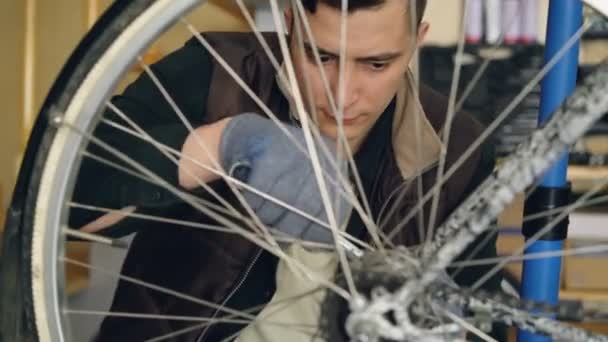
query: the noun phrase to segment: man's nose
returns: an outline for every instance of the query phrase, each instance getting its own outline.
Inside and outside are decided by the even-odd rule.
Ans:
[[[336,105],[339,109],[342,104],[345,114],[348,114],[350,108],[351,108],[356,104],[360,97],[360,87],[361,85],[357,79],[356,71],[351,67],[346,67],[343,72],[344,73],[342,82],[339,74],[336,80],[334,91],[334,98],[336,102]]]

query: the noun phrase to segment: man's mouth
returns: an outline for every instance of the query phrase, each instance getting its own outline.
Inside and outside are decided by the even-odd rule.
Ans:
[[[343,125],[354,125],[359,117],[360,116],[357,116],[349,118],[344,117],[342,121]]]
[[[358,120],[361,116],[360,115],[348,116],[350,115],[345,115],[342,120],[342,124],[345,126],[354,125]],[[324,111],[324,115],[334,122],[338,123],[338,119],[337,116],[331,115]]]

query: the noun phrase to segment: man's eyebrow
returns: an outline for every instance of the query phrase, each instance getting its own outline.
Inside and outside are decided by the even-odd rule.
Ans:
[[[395,59],[403,55],[403,52],[399,51],[395,51],[397,52],[392,52],[382,53],[375,55],[356,58],[357,61],[362,62],[381,62],[390,61]]]
[[[317,47],[313,47],[310,43],[306,42],[303,42],[304,46],[304,48],[308,51],[313,52],[315,48],[318,51],[319,55],[323,55],[328,56],[334,58],[338,58],[339,56],[339,54],[337,53],[331,52],[321,48]]]
[[[356,61],[361,62],[377,62],[390,61],[399,57],[403,55],[403,51],[396,51],[394,52],[390,52],[382,53],[375,55],[360,57],[356,58]],[[322,48],[316,47],[319,54],[334,58],[339,58],[339,53],[328,51]],[[307,42],[303,42],[304,48],[308,51],[313,52],[315,48],[311,44]]]

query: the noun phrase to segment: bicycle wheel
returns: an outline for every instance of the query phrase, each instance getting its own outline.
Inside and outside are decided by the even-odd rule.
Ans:
[[[59,305],[63,301],[60,288],[62,282],[63,269],[56,259],[52,261],[41,255],[38,259],[33,252],[36,234],[34,207],[41,192],[50,194],[57,190],[46,191],[40,174],[44,173],[45,156],[50,156],[51,150],[56,150],[58,145],[76,147],[69,152],[57,150],[55,157],[60,159],[69,158],[73,167],[78,167],[76,154],[81,140],[77,136],[64,134],[53,127],[52,121],[58,118],[75,118],[74,123],[82,128],[94,125],[95,113],[118,80],[116,76],[125,72],[135,58],[153,39],[182,14],[196,5],[198,1],[171,2],[149,1],[125,2],[115,3],[101,18],[72,55],[52,88],[34,127],[19,176],[11,208],[12,215],[8,221],[4,252],[11,261],[36,266],[23,268],[22,284],[17,283],[15,288],[6,288],[6,295],[22,286],[28,290],[23,291],[27,323],[20,322],[18,310],[13,313],[18,322],[10,322],[9,313],[5,313],[4,319],[7,323],[7,331],[17,332],[22,329],[21,324],[26,324],[26,329],[37,332],[28,337],[43,340],[65,340],[64,329],[59,319]],[[41,254],[56,253],[63,248],[63,243],[54,232],[44,235],[47,230],[43,229],[41,239],[49,238],[55,241],[47,245],[51,250],[40,250]],[[129,56],[119,62],[110,60],[113,54],[125,49],[125,45],[133,47]],[[11,244],[21,245],[19,235],[9,239],[9,234],[22,234],[29,237],[23,240],[23,251],[11,251]],[[81,99],[90,99],[94,105],[83,112]],[[65,194],[70,185],[66,183],[60,192]],[[69,114],[71,108],[78,108],[74,114]],[[109,74],[107,67],[115,70]],[[4,272],[11,272],[6,265]],[[92,82],[87,90],[86,82]],[[40,297],[35,300],[35,291]],[[38,262],[49,262],[44,266]]]
[[[467,158],[442,162],[433,175],[444,176],[433,181],[424,180],[395,185],[394,192],[375,211],[367,201],[354,195],[367,193],[357,172],[356,156],[349,154],[354,185],[342,191],[360,218],[360,226],[369,229],[367,241],[340,231],[331,216],[331,197],[321,195],[335,243],[328,259],[320,258],[326,268],[311,270],[312,266],[301,261],[308,257],[307,241],[289,241],[288,247],[277,243],[281,239],[271,236],[256,216],[243,218],[242,210],[234,210],[235,202],[247,207],[234,180],[224,173],[227,190],[235,190],[236,199],[220,196],[209,204],[213,188],[202,196],[179,189],[159,167],[167,162],[146,163],[113,147],[121,142],[99,139],[100,128],[119,131],[135,140],[149,145],[141,155],[156,151],[159,157],[174,162],[180,155],[175,144],[139,127],[119,105],[107,100],[139,54],[173,23],[183,24],[194,36],[189,46],[205,47],[207,59],[227,57],[227,63],[217,62],[224,70],[219,79],[225,82],[232,79],[230,56],[216,55],[217,37],[200,35],[183,16],[204,1],[189,0],[117,2],[110,8],[72,56],[47,99],[34,129],[11,207],[14,214],[7,227],[6,246],[20,238],[24,244],[18,252],[5,247],[4,253],[14,252],[24,266],[24,310],[32,340],[63,341],[75,340],[79,329],[69,322],[80,316],[100,316],[134,321],[133,330],[148,320],[161,320],[163,327],[137,336],[123,330],[122,340],[134,336],[148,340],[213,340],[218,333],[224,339],[237,337],[242,327],[257,327],[266,334],[274,325],[307,337],[335,340],[347,337],[396,340],[415,340],[427,335],[429,340],[456,339],[466,330],[488,339],[487,334],[474,327],[499,322],[558,337],[585,339],[602,338],[524,313],[530,309],[573,316],[565,305],[551,306],[513,301],[497,293],[475,292],[486,275],[460,289],[442,275],[454,257],[469,246],[471,241],[489,227],[492,218],[502,210],[514,192],[526,189],[567,145],[573,143],[607,108],[602,96],[608,88],[605,65],[592,75],[553,121],[515,152],[514,156],[485,181],[475,193],[448,217],[449,210],[438,217],[429,203],[440,183],[446,182]],[[168,223],[173,230],[178,226],[235,234],[258,246],[236,281],[220,298],[199,297],[161,279],[136,279],[131,274],[123,275],[63,256],[67,237],[119,247],[125,242],[114,238],[111,228],[98,235],[71,229],[76,211],[87,211],[90,219],[98,218],[91,213],[117,213],[129,219]],[[188,307],[175,314],[175,301],[165,300],[162,307],[143,308],[139,311],[113,311],[70,307],[64,293],[64,262],[118,278],[123,283],[211,309],[209,316],[193,314]],[[79,183],[80,176],[93,164],[101,170],[121,172],[135,184],[152,183],[164,191],[152,191],[153,198],[138,198],[141,207],[153,202],[178,208],[175,216],[159,217],[146,211],[134,211],[123,205],[129,201],[84,203],[73,194],[91,192],[88,186],[100,184]],[[252,278],[246,275],[260,271],[260,260],[275,255],[279,271],[299,274],[288,283],[300,293],[273,291],[272,307],[238,303],[232,295]],[[167,73],[159,64],[151,68],[142,64],[148,87],[156,87],[159,99],[176,114],[175,122],[186,132],[208,121],[186,121],[181,94],[165,90],[161,81]],[[283,51],[283,56],[266,63],[284,77],[296,112],[306,112],[282,35],[270,45]],[[298,300],[322,301],[319,323],[297,317],[283,321],[271,315],[273,307],[305,305]],[[419,236],[422,249],[397,248],[392,233],[414,218],[420,228],[438,226],[436,234],[427,232]],[[377,228],[384,224],[381,213],[397,211],[391,203],[405,201],[410,189],[416,189],[417,203],[385,232]],[[253,96],[255,105],[268,116],[291,121],[288,113],[272,113],[284,107],[264,105],[264,94],[257,94],[252,84],[240,80],[241,96]],[[313,162],[316,158],[314,126],[301,114],[298,123],[307,134],[303,148]],[[214,218],[220,225],[206,225],[196,221],[199,216],[183,215],[185,205]],[[295,15],[301,37],[311,38],[305,15]],[[350,185],[347,175],[336,172],[330,181]],[[580,206],[606,184],[600,183],[576,204]],[[598,1],[586,1],[605,16],[608,8]],[[339,100],[330,107],[342,114],[345,99],[334,93]],[[315,44],[309,40],[313,63],[321,62]],[[244,229],[223,218],[234,216],[253,230]],[[320,191],[325,193],[321,171],[315,165]],[[225,253],[226,269],[239,250]],[[492,260],[472,260],[500,266],[507,259]],[[204,248],[222,250],[220,238]],[[301,2],[293,2],[294,13],[305,13]],[[278,3],[270,1],[278,28]],[[208,328],[223,324],[232,327],[225,331]],[[455,113],[453,102],[446,108],[448,118]],[[338,139],[345,139],[347,133],[338,125]],[[132,244],[130,252],[144,248],[140,242]],[[188,244],[189,234],[174,242]],[[150,262],[161,268],[162,257]],[[408,292],[421,295],[415,299],[407,296]],[[308,80],[300,80],[304,93]],[[470,313],[486,314],[482,320]],[[468,154],[481,155],[474,147]],[[254,38],[270,40],[270,34]],[[345,71],[339,68],[339,84]],[[468,268],[466,259],[457,265]],[[315,285],[298,286],[309,280]],[[163,238],[149,233],[148,239]],[[563,208],[564,214],[577,206]],[[334,280],[332,276],[337,268],[339,276]],[[580,319],[592,318],[584,313]],[[157,241],[159,247],[168,241]],[[499,117],[507,117],[507,109]],[[367,311],[375,306],[383,309]]]

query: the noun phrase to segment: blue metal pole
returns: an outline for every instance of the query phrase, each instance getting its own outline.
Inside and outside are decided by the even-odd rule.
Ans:
[[[579,49],[580,44],[576,43],[571,48],[543,79],[541,86],[541,100],[539,118],[539,125],[550,119],[551,115],[574,90],[576,85]],[[545,62],[549,61],[582,26],[582,2],[578,0],[550,0],[545,52]],[[561,187],[566,186],[567,154],[558,161],[550,171],[546,173],[541,184],[550,187]]]
[[[576,84],[579,48],[579,44],[575,44],[543,80],[541,87],[541,101],[539,117],[539,124],[544,123],[574,89]],[[555,304],[558,300],[560,279],[561,257],[525,260],[523,268],[521,294],[523,298]],[[550,0],[544,60],[548,62],[582,25],[582,4],[580,0]],[[535,191],[537,198],[529,198],[526,203],[529,213],[558,206],[567,200],[569,189],[566,178],[568,158],[567,152],[544,176],[539,186],[539,190]],[[527,248],[526,253],[532,253],[561,250],[567,233],[567,220],[562,225],[561,232],[547,235]],[[518,331],[518,342],[540,342],[551,341],[549,338],[525,332]],[[529,237],[543,227],[537,226],[527,230],[524,226],[524,236]],[[539,205],[538,199],[545,203]]]

